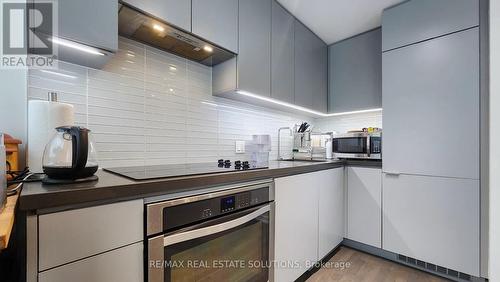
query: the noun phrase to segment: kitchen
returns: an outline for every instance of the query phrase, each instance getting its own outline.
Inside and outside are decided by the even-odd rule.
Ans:
[[[0,79],[3,86],[0,129],[5,153],[8,187],[0,187],[6,198],[0,217],[0,276],[3,281],[203,281],[499,281],[498,216],[498,154],[498,121],[498,86],[493,78],[497,71],[499,3],[485,0],[334,1],[320,0],[101,0],[29,1],[28,5],[4,0],[1,13],[11,21],[4,21],[2,57],[22,59],[29,49],[29,58],[56,58],[53,64],[24,67],[2,64]]]

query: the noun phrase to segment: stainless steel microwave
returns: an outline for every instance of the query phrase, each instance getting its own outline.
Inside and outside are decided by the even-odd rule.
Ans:
[[[382,159],[382,131],[370,132],[359,132],[351,132],[344,134],[334,136],[333,141],[333,153],[336,158],[347,159]]]

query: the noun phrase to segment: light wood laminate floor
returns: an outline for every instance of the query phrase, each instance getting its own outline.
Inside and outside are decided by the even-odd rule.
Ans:
[[[365,281],[375,282],[382,281],[387,282],[391,281],[398,282],[433,282],[450,281],[394,262],[393,262],[374,256],[361,252],[342,246],[329,262],[330,263],[311,276],[307,281],[308,282],[340,281],[345,282],[350,281],[354,282]],[[344,267],[340,264],[344,262]],[[347,268],[347,263],[351,264]]]

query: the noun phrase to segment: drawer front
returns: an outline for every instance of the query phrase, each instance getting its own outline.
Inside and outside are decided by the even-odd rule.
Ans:
[[[117,248],[137,242],[142,241],[143,237],[143,199],[131,201],[73,210],[39,216],[39,271],[41,271]]]
[[[39,273],[39,282],[65,282],[69,281],[76,282],[86,282],[90,281],[95,282],[139,282],[144,280],[143,253],[143,243],[141,242],[92,257]]]

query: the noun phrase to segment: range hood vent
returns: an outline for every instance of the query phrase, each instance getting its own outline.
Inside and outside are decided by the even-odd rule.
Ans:
[[[120,35],[151,46],[177,55],[208,66],[213,66],[235,57],[236,54],[201,39],[192,34],[182,30],[124,3],[120,3],[119,14],[119,21],[118,26]]]

